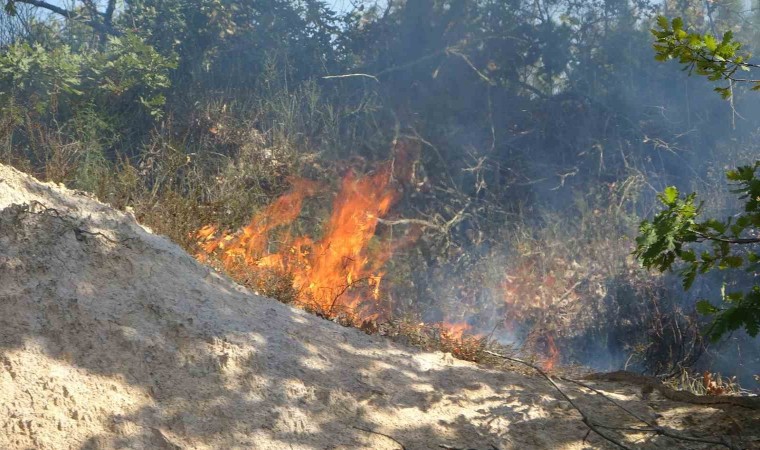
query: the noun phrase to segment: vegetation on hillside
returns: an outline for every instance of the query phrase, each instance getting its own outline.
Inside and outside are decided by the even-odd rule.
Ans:
[[[0,159],[44,179],[63,183],[133,212],[139,220],[264,293],[312,307],[333,320],[351,319],[337,307],[344,299],[371,296],[373,309],[356,324],[370,331],[411,328],[416,324],[452,324],[503,342],[516,342],[550,360],[578,361],[668,375],[700,363],[717,367],[731,352],[711,353],[702,338],[703,319],[694,313],[694,296],[711,297],[723,282],[719,273],[703,277],[686,296],[669,278],[646,273],[631,256],[638,223],[655,208],[656,194],[668,185],[702,194],[705,214],[722,214],[733,206],[720,176],[725,162],[749,164],[757,153],[757,104],[744,100],[741,86],[734,85],[731,104],[703,93],[710,81],[685,77],[651,58],[651,31],[658,13],[682,17],[702,37],[730,31],[750,49],[758,44],[760,17],[743,12],[738,1],[558,0],[435,0],[364,2],[341,14],[320,0],[138,0],[72,3],[69,10],[41,0],[5,0],[7,14],[0,21]],[[329,287],[332,302],[310,279],[319,250],[327,251],[345,186],[384,175],[380,198],[392,200],[382,211],[364,211],[358,226],[364,247],[335,270],[360,267],[365,275],[343,274],[345,284]],[[250,220],[282,204],[299,213],[270,227]],[[744,340],[736,345],[749,367],[760,362],[757,346]],[[306,184],[314,183],[295,209],[285,201]],[[675,52],[685,39],[678,33],[663,37]],[[256,243],[236,253],[225,247],[231,241]],[[725,75],[745,63],[734,59],[720,67]],[[240,239],[250,229],[263,231],[260,239]],[[381,268],[366,263],[359,256],[385,261]],[[261,267],[271,264],[263,275],[240,264]],[[282,273],[281,267],[298,267],[301,273]]]

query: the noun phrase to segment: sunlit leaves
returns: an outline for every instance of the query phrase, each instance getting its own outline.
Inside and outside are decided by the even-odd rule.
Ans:
[[[669,22],[666,17],[660,16],[657,19],[657,29],[650,30],[656,39],[653,45],[655,52],[655,59],[659,61],[676,60],[690,73],[705,76],[712,81],[739,81],[735,76],[738,71],[747,71],[753,66],[747,63],[748,55],[739,53],[743,44],[735,41],[731,31],[726,32],[723,36],[719,38],[710,34],[702,34],[690,32],[684,28],[684,21],[678,17]],[[729,98],[732,94],[732,90],[730,86],[719,86],[714,89],[724,98]],[[760,89],[760,82],[749,80],[754,90]]]
[[[664,207],[652,221],[645,221],[640,225],[635,254],[646,268],[654,268],[660,271],[678,270],[685,290],[691,288],[698,276],[714,269],[725,270],[743,269],[755,273],[760,267],[760,253],[756,250],[760,242],[760,184],[760,160],[753,165],[740,167],[727,173],[727,178],[735,184],[732,191],[745,201],[745,213],[723,221],[712,218],[702,221],[697,220],[700,209],[695,203],[695,194],[682,196],[675,187],[667,187],[658,197]],[[743,328],[753,337],[760,331],[760,286],[754,286],[747,292],[737,291],[723,294],[721,306],[716,306],[707,301],[700,301],[696,308],[701,314],[713,316],[714,320],[707,332],[710,338],[716,340],[726,333]],[[698,254],[697,247],[704,249]]]
[[[63,95],[78,96],[82,94],[80,69],[83,61],[83,56],[72,53],[69,47],[62,46],[49,50],[40,45],[31,45],[27,43],[9,45],[0,55],[0,90],[0,108],[4,110],[18,101],[28,102],[27,106],[41,115]]]
[[[744,213],[724,221],[710,219],[700,222],[695,220],[699,210],[694,204],[694,194],[681,198],[676,187],[668,187],[658,197],[665,207],[651,222],[645,220],[640,226],[635,253],[645,267],[669,272],[677,262],[684,288],[689,290],[698,276],[716,268],[721,270],[742,269],[752,272],[760,271],[760,253],[755,249],[760,243],[760,180],[757,173],[760,168],[760,160],[753,165],[743,166],[726,173],[727,179],[735,184],[732,192],[745,202]],[[653,29],[655,58],[660,61],[676,59],[690,72],[705,76],[712,81],[741,81],[752,83],[752,90],[760,90],[760,81],[734,78],[737,71],[748,71],[757,65],[747,63],[748,55],[739,54],[742,45],[734,40],[732,32],[726,32],[720,40],[710,34],[688,33],[681,18],[669,21],[661,15],[657,20],[657,29]],[[760,333],[760,286],[755,285],[747,292],[723,292],[722,305],[716,306],[704,300],[697,304],[698,312],[715,318],[706,334],[715,341],[729,332],[743,327],[752,337]],[[724,99],[732,96],[732,84],[714,88]],[[694,249],[683,249],[687,245],[699,245],[708,247],[698,255]]]
[[[661,271],[669,270],[675,261],[683,258],[683,243],[695,241],[694,222],[698,209],[694,203],[695,196],[693,194],[682,199],[676,187],[669,187],[658,196],[666,209],[657,214],[652,222],[645,221],[641,223],[637,240],[637,255],[641,260],[644,266],[648,268],[653,267]]]
[[[133,34],[127,33],[119,37],[111,37],[104,51],[94,52],[87,54],[74,52],[67,46],[63,45],[50,48],[26,43],[9,45],[0,57],[0,108],[20,102],[29,102],[28,106],[42,115],[52,105],[59,104],[64,97],[68,100],[83,98],[88,102],[100,101],[113,102],[114,98],[122,97],[132,102],[134,98],[152,116],[160,115],[165,100],[163,93],[170,85],[169,71],[177,66],[174,58],[160,55],[155,49]]]

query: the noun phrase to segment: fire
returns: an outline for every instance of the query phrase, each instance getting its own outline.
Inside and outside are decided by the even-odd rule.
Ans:
[[[463,322],[455,323],[447,322],[443,322],[440,326],[442,335],[448,340],[453,341],[461,341],[466,334],[471,334],[471,326],[468,324]]]
[[[291,224],[299,217],[305,199],[314,195],[323,187],[309,180],[292,180],[290,190],[252,218],[248,225],[233,233],[219,233],[216,227],[209,225],[200,229],[196,234],[200,250],[199,258],[203,260],[213,255],[232,273],[268,271],[291,276],[293,288],[297,293],[294,302],[327,317],[345,316],[359,322],[375,320],[389,311],[380,305],[383,267],[399,245],[381,241],[375,236],[379,220],[387,215],[397,198],[396,191],[390,186],[392,166],[384,165],[372,175],[358,176],[350,172],[344,177],[321,239],[315,240],[307,236],[292,236],[287,232],[278,239],[280,243],[275,250],[269,247],[271,234]]]
[[[317,182],[301,179],[290,179],[291,189],[252,217],[248,224],[235,231],[225,231],[214,225],[207,225],[194,232],[199,260],[222,266],[233,278],[266,294],[312,311],[326,318],[335,319],[369,330],[378,330],[377,325],[392,317],[393,307],[389,300],[385,266],[395,252],[415,241],[422,234],[418,225],[407,228],[404,233],[389,233],[393,238],[384,238],[378,227],[383,219],[387,218],[402,192],[408,189],[421,189],[414,169],[419,156],[419,145],[401,141],[396,144],[393,161],[377,166],[369,175],[358,175],[350,170],[342,179],[329,216],[318,238],[294,232],[305,203],[310,198],[327,191],[327,187]],[[430,325],[430,330],[436,330],[442,342],[451,347],[453,353],[472,359],[479,346],[479,338],[467,323],[443,323]]]
[[[546,345],[546,358],[543,364],[543,369],[548,372],[548,371],[552,371],[559,361],[560,357],[560,353],[551,334],[547,334],[545,337]]]
[[[525,333],[524,348],[531,353],[542,354],[542,367],[549,372],[561,361],[561,351],[555,340],[558,335],[549,330],[558,328],[552,325],[565,316],[562,312],[572,308],[579,296],[576,290],[580,284],[577,279],[577,275],[572,269],[572,264],[557,257],[549,263],[539,263],[538,259],[532,256],[523,256],[514,263],[509,275],[505,275],[501,290],[507,310],[507,317],[504,322],[507,328]]]

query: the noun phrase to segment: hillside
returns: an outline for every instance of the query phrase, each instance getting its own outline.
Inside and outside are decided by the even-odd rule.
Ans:
[[[441,353],[426,353],[398,346],[378,336],[370,336],[253,294],[197,262],[178,246],[144,228],[132,218],[80,192],[41,182],[0,164],[0,449],[208,448],[305,449],[551,448],[556,449],[604,448],[610,445],[586,428],[579,414],[543,379],[505,371],[488,370]],[[760,412],[731,406],[701,406],[671,402],[656,394],[643,400],[640,386],[608,383],[595,384],[629,409],[666,428],[704,436],[725,435],[728,442],[748,448],[758,439]],[[636,427],[642,425],[603,398],[568,382],[559,382],[563,390],[597,422],[614,427]],[[711,448],[711,445],[631,432],[624,438],[633,448]]]

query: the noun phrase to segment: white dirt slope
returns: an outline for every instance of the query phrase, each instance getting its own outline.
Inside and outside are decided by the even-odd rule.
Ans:
[[[195,261],[178,246],[140,226],[132,217],[65,187],[41,183],[9,167],[0,165],[0,449],[428,449],[443,448],[492,449],[563,449],[604,448],[610,445],[586,429],[579,416],[544,380],[507,372],[489,371],[440,353],[426,353],[401,347],[255,295]],[[656,397],[644,402],[636,386],[598,385],[634,411],[675,429],[696,428],[701,436],[724,434],[736,438],[759,433],[757,415],[732,409],[676,404]],[[562,387],[597,419],[611,426],[642,426],[600,398],[563,383]],[[703,444],[676,441],[644,433],[625,437],[632,448],[711,448]]]

